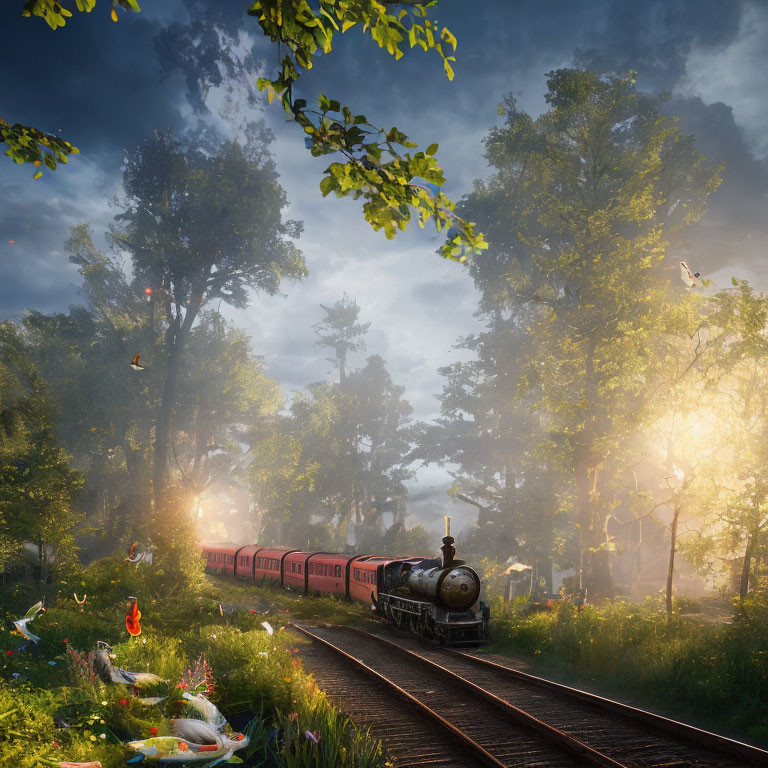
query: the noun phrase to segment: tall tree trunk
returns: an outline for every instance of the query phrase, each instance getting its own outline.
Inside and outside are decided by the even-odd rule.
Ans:
[[[155,447],[153,469],[153,487],[155,510],[159,508],[166,487],[172,418],[175,405],[178,376],[180,368],[183,348],[194,321],[202,304],[203,291],[193,293],[182,321],[179,315],[176,316],[166,332],[166,348],[168,352],[163,392],[155,427]]]
[[[45,546],[43,541],[38,541],[37,545],[38,547],[38,557],[39,577],[39,581],[40,585],[44,585],[46,580],[45,567]]]
[[[581,446],[577,446],[574,457],[574,476],[577,512],[577,522],[579,550],[578,581],[580,590],[586,586],[587,549],[589,545],[589,539],[588,535],[591,516],[589,471],[586,455],[586,450]]]
[[[172,345],[166,366],[164,386],[158,416],[156,422],[153,473],[153,485],[155,508],[159,508],[160,502],[163,496],[167,479],[168,460],[172,413],[174,408],[180,362],[181,344],[180,339],[176,338]]]
[[[669,558],[666,588],[666,611],[668,624],[672,622],[672,606],[673,584],[678,525],[678,521],[681,510],[680,505],[676,503],[670,529],[670,543]]]
[[[759,528],[750,532],[748,537],[742,569],[740,581],[739,597],[743,600],[747,597],[749,589],[749,582],[751,566],[751,562],[755,551],[759,532]]]

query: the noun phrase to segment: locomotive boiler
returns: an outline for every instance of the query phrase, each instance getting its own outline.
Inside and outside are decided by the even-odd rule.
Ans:
[[[384,584],[379,593],[376,609],[394,625],[445,645],[456,646],[479,646],[488,641],[489,608],[480,601],[481,581],[476,571],[455,557],[454,539],[450,535],[449,520],[446,516],[446,536],[443,540],[443,560],[415,558],[393,562],[384,567]]]

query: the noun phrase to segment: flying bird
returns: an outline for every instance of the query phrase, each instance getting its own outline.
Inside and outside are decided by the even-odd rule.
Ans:
[[[139,360],[140,354],[137,352],[130,365],[133,370],[142,371],[146,367],[139,364]]]
[[[28,623],[34,620],[39,615],[45,612],[42,601],[32,606],[23,617],[17,620],[13,620],[13,625],[17,632],[24,637],[27,641],[35,644],[39,644],[40,638],[30,632],[27,627]],[[19,650],[25,649],[28,643],[25,643]]]
[[[138,688],[147,687],[164,681],[158,675],[142,672],[133,673],[113,665],[110,656],[111,648],[105,641],[97,641],[97,647],[93,659],[93,669],[103,682],[130,685]]]
[[[697,281],[700,276],[701,272],[692,272],[685,261],[680,261],[680,272],[682,281],[690,288],[697,285]]]

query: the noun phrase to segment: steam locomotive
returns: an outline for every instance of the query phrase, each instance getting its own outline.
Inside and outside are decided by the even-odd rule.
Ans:
[[[339,595],[371,606],[374,612],[393,625],[440,644],[448,646],[478,647],[488,642],[489,608],[479,599],[481,583],[476,571],[455,557],[454,539],[448,534],[443,540],[442,559],[419,557],[404,558],[302,551],[287,548],[252,545],[239,546],[227,543],[201,545],[207,571],[251,582],[271,582],[289,590],[310,594],[326,594]]]

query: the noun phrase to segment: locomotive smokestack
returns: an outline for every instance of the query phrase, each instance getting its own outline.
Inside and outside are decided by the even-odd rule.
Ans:
[[[446,535],[443,539],[443,545],[441,549],[443,556],[442,568],[448,568],[452,563],[456,554],[456,550],[454,546],[454,539],[450,534],[450,517],[446,515],[445,517]]]

